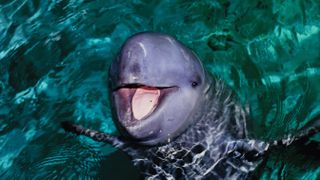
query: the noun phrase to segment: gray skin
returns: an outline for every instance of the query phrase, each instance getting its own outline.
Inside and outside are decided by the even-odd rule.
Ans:
[[[118,55],[110,66],[109,77],[110,99],[115,123],[121,135],[117,137],[89,129],[67,122],[63,122],[63,129],[81,135],[85,135],[98,141],[103,141],[111,144],[127,153],[131,158],[135,166],[141,169],[141,174],[148,179],[201,179],[205,178],[214,179],[243,179],[248,178],[250,174],[258,165],[266,154],[272,147],[287,146],[297,141],[310,137],[319,131],[318,127],[310,128],[297,135],[269,143],[257,140],[249,139],[246,132],[246,118],[248,113],[241,107],[232,93],[221,81],[215,79],[209,75],[197,57],[192,51],[170,36],[161,33],[143,32],[129,38],[122,47]],[[158,105],[153,112],[142,120],[134,119],[131,108],[131,100],[135,90],[140,87],[150,87],[160,89],[161,93]],[[118,91],[122,88],[131,89],[125,96]]]
[[[202,106],[207,99],[206,95],[211,85],[211,78],[208,78],[204,69],[197,57],[188,49],[171,37],[158,33],[140,33],[128,39],[122,48],[116,59],[112,62],[109,73],[111,94],[111,101],[113,108],[115,121],[119,128],[123,130],[129,137],[133,138],[141,144],[149,145],[153,145],[167,142],[174,138],[187,128],[191,124],[197,120],[202,113],[196,113],[202,111]],[[137,87],[141,86],[154,87],[160,89],[161,93],[158,105],[153,113],[145,119],[140,121],[135,119],[130,111],[131,102],[125,103],[118,90],[119,88],[128,87],[132,89],[131,96]]]

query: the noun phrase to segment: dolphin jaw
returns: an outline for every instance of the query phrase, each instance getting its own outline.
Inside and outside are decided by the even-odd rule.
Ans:
[[[113,96],[116,96],[115,105],[118,119],[125,128],[132,128],[141,125],[142,121],[147,121],[149,117],[156,112],[159,107],[162,103],[166,95],[177,90],[179,88],[176,86],[168,86],[158,87],[150,86],[142,84],[126,84],[118,87],[113,90]]]

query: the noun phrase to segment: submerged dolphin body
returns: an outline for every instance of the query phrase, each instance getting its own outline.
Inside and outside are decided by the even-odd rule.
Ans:
[[[172,37],[159,33],[146,32],[137,34],[129,38],[122,47],[118,55],[110,66],[109,77],[110,98],[114,120],[121,135],[117,137],[92,130],[67,122],[63,122],[64,129],[74,133],[88,136],[98,141],[103,141],[111,144],[127,153],[146,178],[155,179],[172,179],[176,178],[183,179],[195,179],[210,178],[214,179],[247,178],[271,148],[281,145],[286,146],[298,140],[311,136],[317,132],[318,128],[311,128],[297,136],[269,143],[257,140],[249,139],[246,132],[246,120],[247,112],[241,107],[232,93],[221,81],[216,80],[210,76],[194,53]]]

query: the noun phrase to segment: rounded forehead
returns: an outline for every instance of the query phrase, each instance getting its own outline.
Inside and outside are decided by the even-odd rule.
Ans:
[[[165,63],[168,67],[172,62],[175,66],[178,62],[180,66],[188,66],[188,69],[192,68],[192,69],[196,68],[192,66],[201,66],[201,64],[197,57],[192,53],[192,51],[187,48],[175,39],[172,37],[165,34],[152,32],[146,32],[142,33],[139,33],[129,38],[125,43],[121,49],[121,54],[120,61],[125,61],[126,65],[135,64],[141,62],[148,64],[147,60],[153,63],[160,63],[158,64]]]
[[[135,58],[153,58],[153,56],[157,56],[158,58],[163,56],[170,57],[174,56],[181,55],[181,51],[183,51],[183,46],[179,43],[173,38],[167,35],[162,34],[158,33],[140,33],[138,34],[133,36],[128,39],[125,43],[121,50],[122,58],[131,60],[135,60]]]
[[[172,37],[166,34],[150,32],[142,32],[144,33],[139,33],[132,36],[124,43],[117,57],[113,62],[109,72],[114,82],[112,83],[121,84],[139,83],[153,85],[165,85],[187,83],[194,79],[194,77],[199,77],[201,80],[204,79],[204,70],[200,61],[191,50],[186,47],[181,43]]]
[[[125,46],[129,46],[133,43],[142,43],[150,45],[154,45],[169,44],[175,45],[176,41],[174,38],[168,35],[160,33],[154,32],[141,32],[143,33],[138,33],[128,38],[126,42],[125,41]]]

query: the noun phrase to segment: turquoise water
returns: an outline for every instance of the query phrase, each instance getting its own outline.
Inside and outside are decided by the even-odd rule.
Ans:
[[[251,108],[251,119],[249,129],[251,137],[267,140],[277,139],[289,133],[295,133],[312,121],[320,112],[320,2],[316,0],[232,1],[223,0],[209,1],[151,1],[73,0],[69,1],[63,0],[42,1],[38,0],[0,0],[0,175],[1,179],[33,178],[37,179],[86,178],[90,179],[99,178],[138,178],[138,173],[125,156],[108,145],[94,142],[87,138],[67,134],[59,127],[60,121],[69,120],[99,130],[110,133],[117,133],[110,114],[107,84],[107,68],[120,46],[128,36],[141,31],[157,31],[167,33],[174,36],[196,52],[210,72],[224,80],[239,96],[243,104]],[[256,176],[262,179],[302,178],[307,179],[315,179],[320,176],[320,162],[319,155],[304,151],[305,147],[293,147],[285,151],[273,152],[257,171]],[[312,139],[319,143],[319,135]]]

